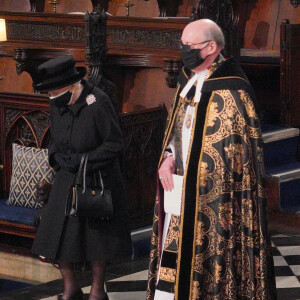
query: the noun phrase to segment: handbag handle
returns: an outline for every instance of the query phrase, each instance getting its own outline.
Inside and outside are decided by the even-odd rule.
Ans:
[[[84,153],[81,158],[79,169],[76,175],[74,183],[74,186],[79,184],[80,183],[80,179],[83,168],[85,161],[86,153]]]
[[[86,190],[86,172],[88,159],[89,153],[84,153],[82,157],[78,173],[78,181],[80,178],[82,169],[83,167],[83,185],[82,194],[85,194]],[[101,192],[100,196],[102,196],[104,192],[104,186],[103,181],[100,170],[99,171],[99,178],[100,182]],[[79,183],[77,180],[77,184]]]

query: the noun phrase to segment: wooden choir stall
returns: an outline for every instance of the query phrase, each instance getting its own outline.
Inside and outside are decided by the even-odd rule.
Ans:
[[[297,160],[297,150],[299,156],[300,100],[300,71],[299,31],[300,7],[298,1],[282,0],[227,1],[189,0],[135,0],[131,1],[111,0],[55,1],[31,0],[21,1],[3,0],[0,5],[0,18],[6,19],[7,33],[7,42],[0,42],[0,97],[0,162],[1,198],[3,203],[8,196],[11,182],[12,144],[17,143],[29,147],[46,148],[49,140],[49,101],[46,95],[36,93],[31,84],[37,80],[37,66],[47,60],[63,54],[72,54],[79,65],[88,67],[87,79],[104,90],[110,97],[118,113],[126,147],[121,161],[126,190],[126,202],[129,212],[131,230],[151,225],[156,189],[156,174],[167,111],[171,104],[179,72],[182,66],[178,43],[183,28],[192,20],[209,17],[220,25],[226,35],[226,47],[223,53],[226,57],[233,55],[239,59],[255,90],[259,104],[264,133],[268,199],[271,227],[277,230],[300,231],[300,219],[297,213],[300,209],[300,164]],[[33,238],[36,232],[31,222],[24,223],[11,217],[7,219],[0,211],[0,232]],[[279,216],[282,222],[277,222]]]

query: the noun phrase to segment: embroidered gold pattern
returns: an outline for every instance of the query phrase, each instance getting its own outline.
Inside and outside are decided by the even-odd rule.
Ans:
[[[212,102],[210,106],[208,122],[207,126],[213,127],[218,116],[218,103],[214,102]]]
[[[197,231],[197,233],[196,244],[201,246],[203,244],[204,236],[204,226],[203,222],[199,221],[199,223],[196,229]]]
[[[233,225],[233,210],[232,203],[229,202],[224,204],[219,204],[219,221],[221,225],[225,230],[229,230],[231,225]]]
[[[222,266],[217,263],[219,262],[215,261],[214,264],[214,277],[215,283],[217,283],[221,280],[221,276]]]
[[[263,187],[263,178],[264,174],[261,130],[257,126],[259,122],[251,99],[247,93],[243,91],[233,92],[226,90],[215,91],[213,100],[208,108],[207,127],[211,132],[205,135],[202,145],[203,157],[202,161],[193,163],[199,163],[198,174],[197,196],[198,210],[194,233],[195,247],[192,265],[191,290],[189,300],[215,300],[234,299],[257,300],[274,300],[276,291],[271,263],[271,249],[264,219],[265,209],[265,195]],[[156,272],[159,265],[159,251],[151,252],[147,300],[153,300]],[[209,77],[221,61],[220,59],[209,69]],[[167,271],[165,277],[175,275],[172,271]],[[157,230],[157,218],[153,228]],[[216,120],[219,127],[212,130],[212,126],[216,127]],[[157,249],[157,244],[152,244],[153,249]],[[243,117],[245,113],[249,114],[247,118]],[[151,239],[158,243],[158,239]]]
[[[178,250],[178,246],[179,228],[180,216],[174,215],[172,215],[171,218],[170,223],[166,237],[164,245],[164,250],[176,251]]]
[[[192,289],[193,288],[192,296],[193,298],[191,299],[200,299],[200,286],[199,282],[193,281],[193,285]]]
[[[242,218],[244,225],[252,230],[253,230],[254,216],[252,200],[244,198],[242,200],[241,210],[242,214]]]
[[[245,104],[245,106],[247,113],[249,117],[255,118],[256,116],[254,105],[249,95],[245,91],[241,90],[239,90],[240,95],[241,99]]]
[[[243,166],[243,146],[240,144],[230,144],[230,146],[228,147],[224,147],[224,149],[227,153],[228,151],[228,156],[231,160],[232,164],[232,169],[238,173],[239,174],[241,174]]]
[[[160,270],[160,279],[168,282],[173,282],[173,283],[175,282],[176,274],[176,269],[167,268],[165,267],[161,267]]]
[[[208,164],[205,162],[201,162],[200,173],[200,186],[206,186],[207,182],[208,175],[209,173]]]

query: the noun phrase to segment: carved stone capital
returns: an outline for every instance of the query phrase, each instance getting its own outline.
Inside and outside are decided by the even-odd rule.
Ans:
[[[176,87],[179,73],[182,68],[183,64],[181,60],[166,59],[165,61],[164,59],[165,65],[163,69],[163,70],[169,74],[166,76],[166,80],[167,86],[171,88],[175,88]]]

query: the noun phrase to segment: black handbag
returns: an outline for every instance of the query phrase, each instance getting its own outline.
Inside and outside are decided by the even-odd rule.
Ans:
[[[74,185],[69,187],[69,193],[66,205],[65,212],[66,216],[92,217],[101,219],[102,220],[110,220],[113,216],[113,204],[110,190],[104,188],[101,172],[99,170],[99,184],[96,183],[96,178],[94,173],[94,186],[90,187],[86,187],[86,171],[88,159],[88,153],[82,156],[80,166],[78,171],[76,175]],[[81,182],[81,176],[82,178],[82,185]]]

